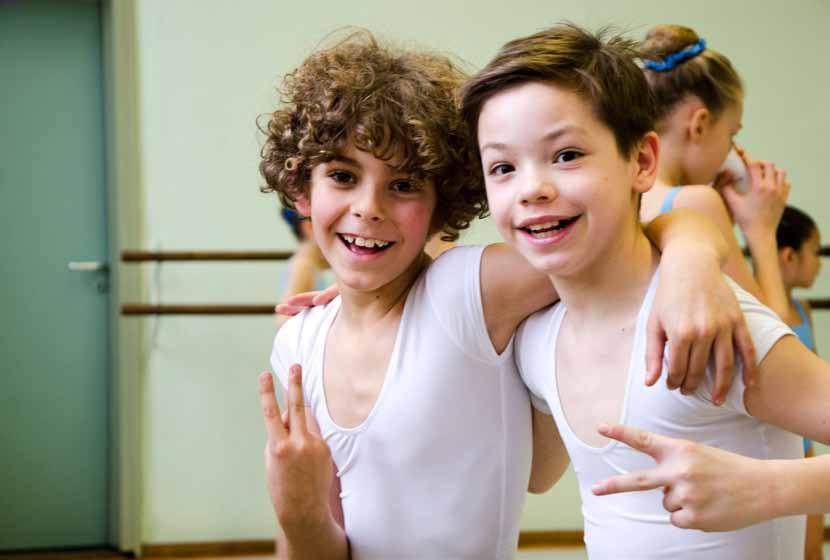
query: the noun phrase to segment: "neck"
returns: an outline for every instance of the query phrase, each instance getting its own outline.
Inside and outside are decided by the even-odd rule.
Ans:
[[[681,159],[677,154],[681,153],[682,148],[675,145],[675,141],[667,134],[665,138],[661,134],[661,152],[658,167],[657,179],[662,182],[670,186],[680,186],[689,184]]]
[[[402,274],[390,282],[374,290],[368,291],[355,290],[340,282],[341,306],[337,319],[355,329],[365,328],[391,317],[398,317],[402,311],[409,290],[425,266],[429,264],[430,258],[423,252]]]
[[[566,277],[550,276],[562,300],[568,308],[568,314],[585,321],[599,321],[604,324],[616,319],[626,324],[639,309],[659,260],[659,254],[646,237],[638,223],[631,223],[617,236],[583,269]]]

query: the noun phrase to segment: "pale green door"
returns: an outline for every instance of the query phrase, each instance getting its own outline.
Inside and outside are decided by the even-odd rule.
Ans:
[[[0,292],[0,512],[0,550],[103,545],[107,542],[108,482],[108,369],[106,272],[69,270],[69,261],[105,261],[107,253],[100,3],[81,0],[4,0],[0,2],[0,266],[2,281]]]

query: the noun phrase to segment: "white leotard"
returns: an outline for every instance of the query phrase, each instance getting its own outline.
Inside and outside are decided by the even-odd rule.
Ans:
[[[543,412],[552,413],[567,448],[579,481],[587,549],[591,560],[665,559],[724,560],[792,560],[803,556],[804,516],[781,518],[737,531],[716,533],[679,529],[670,524],[669,515],[662,506],[663,493],[659,490],[596,497],[591,491],[592,484],[611,476],[652,467],[654,460],[617,441],[600,448],[588,446],[574,434],[568,424],[558,394],[555,369],[557,338],[567,308],[561,303],[533,315],[522,324],[516,336],[516,359],[522,376],[532,393],[533,405]],[[696,441],[752,457],[766,459],[789,459],[803,456],[799,437],[757,420],[749,415],[743,403],[744,384],[738,371],[725,405],[718,407],[712,404],[713,376],[709,368],[704,382],[695,395],[685,396],[678,391],[669,391],[662,379],[653,387],[645,387],[646,325],[656,285],[656,273],[638,317],[630,364],[620,364],[628,369],[628,381],[619,422],[668,436]],[[732,282],[760,361],[780,338],[793,333],[775,314]]]
[[[529,396],[514,366],[511,346],[498,356],[489,340],[484,319],[479,279],[482,247],[458,247],[443,254],[420,275],[408,294],[385,380],[373,409],[362,424],[350,430],[337,426],[328,413],[323,387],[323,354],[327,333],[339,309],[340,300],[308,310],[287,322],[276,336],[271,363],[284,387],[288,368],[294,362],[302,364],[305,398],[331,450],[340,480],[346,530],[355,560],[408,558],[451,559],[510,559],[515,553],[523,504],[527,489],[532,449]]]

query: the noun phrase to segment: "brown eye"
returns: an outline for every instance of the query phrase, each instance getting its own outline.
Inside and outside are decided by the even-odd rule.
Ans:
[[[411,193],[416,192],[421,189],[414,182],[407,180],[401,180],[394,182],[391,186],[393,191],[403,193]]]
[[[509,164],[503,163],[504,164],[499,164],[495,166],[490,170],[490,174],[495,175],[504,175],[509,173],[515,170],[513,166]]]
[[[336,170],[329,173],[329,177],[335,181],[339,183],[350,183],[354,182],[354,176],[350,173],[340,170]]]
[[[575,160],[584,155],[575,150],[564,150],[558,154],[555,159],[555,163],[567,163]]]

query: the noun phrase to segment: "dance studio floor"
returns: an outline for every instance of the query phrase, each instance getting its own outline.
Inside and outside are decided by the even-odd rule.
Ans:
[[[587,560],[588,557],[583,547],[563,547],[547,548],[541,547],[539,548],[526,548],[517,552],[514,560]],[[263,555],[254,556],[190,557],[186,560],[273,560],[273,556]],[[71,560],[121,560],[125,557],[115,555],[96,555],[85,556],[82,552],[70,555]],[[30,560],[46,558],[53,560],[58,556],[49,555],[45,557],[37,554],[16,555],[0,554],[0,560]],[[824,545],[824,558],[830,558],[830,542]],[[182,560],[182,557],[154,557],[153,560]]]

